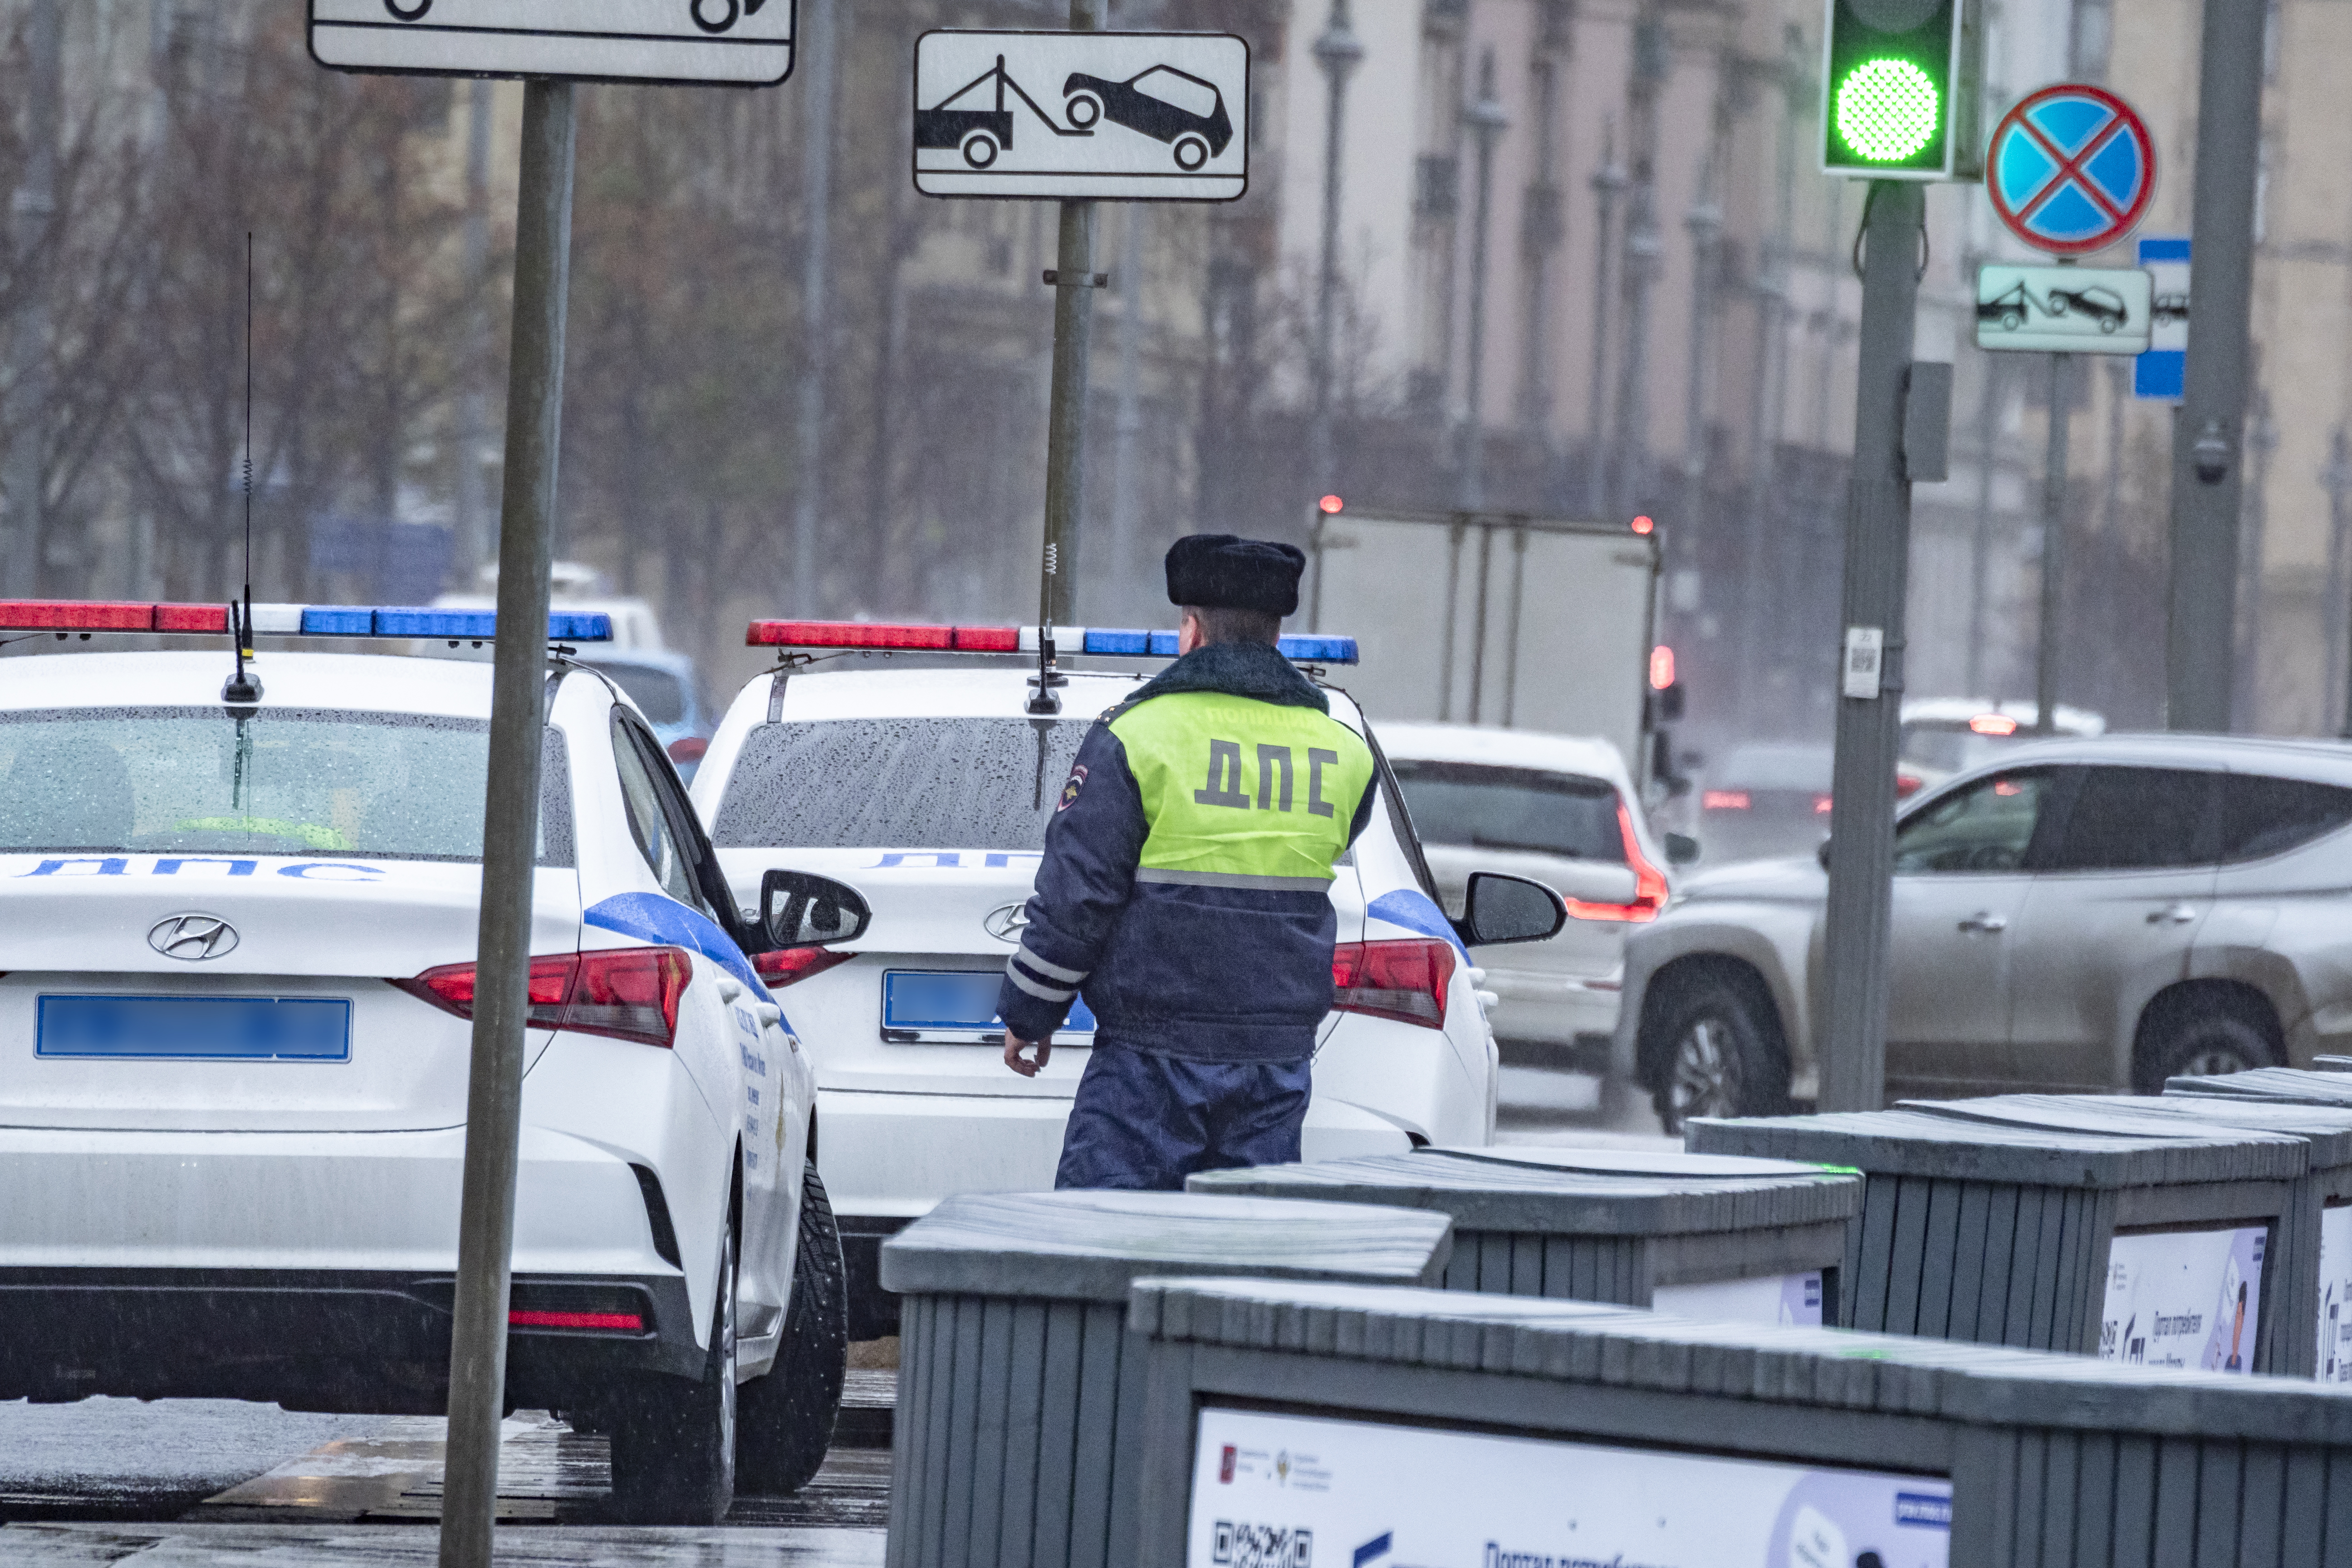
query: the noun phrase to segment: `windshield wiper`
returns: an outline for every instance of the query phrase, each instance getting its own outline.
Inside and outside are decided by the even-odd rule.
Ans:
[[[1579,850],[1552,844],[1542,844],[1502,838],[1474,833],[1471,837],[1472,845],[1478,847],[1542,854],[1569,858],[1584,858]]]

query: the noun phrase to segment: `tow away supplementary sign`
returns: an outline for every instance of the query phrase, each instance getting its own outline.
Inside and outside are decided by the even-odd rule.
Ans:
[[[1236,199],[1246,191],[1250,57],[1246,41],[1228,34],[941,30],[924,34],[918,42],[914,84],[913,172],[917,190],[934,196],[1213,202]]]
[[[794,61],[796,0],[310,0],[310,40],[312,56],[320,65],[354,71],[634,81],[689,85],[771,86],[787,79]]]
[[[2153,281],[2144,269],[1987,264],[1979,268],[1976,342],[1980,349],[2138,355],[2147,350],[2150,341]]]

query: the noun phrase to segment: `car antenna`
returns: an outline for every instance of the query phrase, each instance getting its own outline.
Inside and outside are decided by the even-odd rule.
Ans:
[[[1055,671],[1055,647],[1052,617],[1053,589],[1058,565],[1058,542],[1049,537],[1044,546],[1038,647],[1039,657],[1038,674],[1028,681],[1036,689],[1027,701],[1025,711],[1032,716],[1047,716],[1060,713],[1063,703],[1053,688],[1067,684],[1066,678]]]
[[[245,447],[242,472],[245,498],[244,580],[242,611],[235,601],[229,606],[229,619],[236,659],[236,671],[223,688],[222,700],[239,721],[252,717],[264,693],[260,680],[247,668],[247,660],[252,657],[253,599],[252,587],[254,466],[253,459],[253,368],[252,351],[254,246],[252,231],[248,231],[246,262],[245,378]]]

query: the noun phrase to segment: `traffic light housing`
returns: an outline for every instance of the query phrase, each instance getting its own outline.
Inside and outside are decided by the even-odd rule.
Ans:
[[[1822,170],[1832,175],[1927,181],[1980,178],[1980,28],[1970,0],[1825,0],[1822,124]]]

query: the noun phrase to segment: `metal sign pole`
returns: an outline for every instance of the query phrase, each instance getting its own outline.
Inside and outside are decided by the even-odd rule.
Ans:
[[[439,1550],[440,1568],[490,1568],[503,1393],[541,782],[552,523],[556,495],[575,144],[574,88],[568,80],[533,79],[526,87],[517,231],[509,406],[499,547],[497,640],[464,1172],[449,1385],[446,1482]]]
[[[1085,468],[1085,427],[1093,305],[1095,202],[1068,198],[1061,201],[1056,268],[1055,334],[1046,481],[1044,572],[1040,613],[1045,625],[1069,624],[1075,614],[1076,571]],[[1099,30],[1102,0],[1070,0],[1069,26],[1072,31]]]
[[[1903,441],[1925,212],[1924,185],[1877,180],[1870,190],[1859,353],[1856,429],[1845,539],[1843,599],[1844,634],[1836,726],[1825,952],[1828,1032],[1821,1065],[1821,1110],[1879,1110],[1884,1101],[1895,771],[1898,747],[1911,502]]]
[[[2249,351],[2252,239],[2263,66],[2263,29],[2260,15],[2237,0],[2204,0],[2192,228],[2196,240],[2195,313],[2190,321],[2181,407],[2173,453],[2167,723],[2172,731],[2226,731],[2230,727],[2234,652],[2242,441]]]
[[[2071,410],[2068,401],[2071,393],[2070,355],[2053,353],[2050,357],[2050,401],[2043,503],[2043,521],[2036,659],[2037,734],[2053,735],[2058,673],[2057,637],[2061,614]]]

